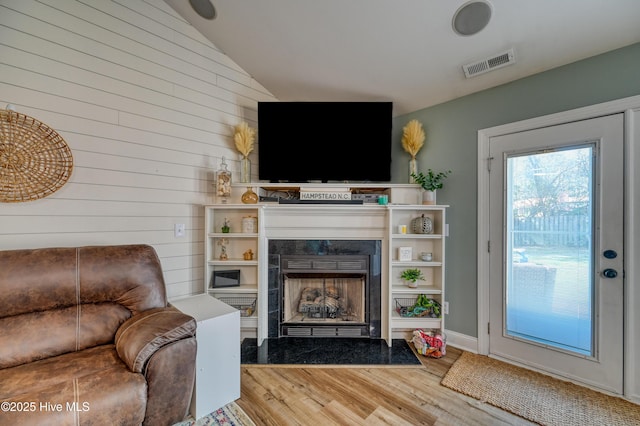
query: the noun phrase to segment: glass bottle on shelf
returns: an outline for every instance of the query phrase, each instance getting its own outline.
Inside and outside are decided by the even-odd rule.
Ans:
[[[243,183],[250,183],[251,181],[251,163],[250,159],[246,156],[243,156],[240,163],[240,182]]]
[[[225,161],[225,157],[222,157],[222,162],[220,168],[216,173],[216,189],[217,201],[221,203],[226,204],[231,195],[231,172],[227,169],[227,165]]]
[[[415,179],[412,175],[414,174],[418,174],[418,168],[417,161],[415,157],[412,157],[409,162],[409,183],[417,183]]]

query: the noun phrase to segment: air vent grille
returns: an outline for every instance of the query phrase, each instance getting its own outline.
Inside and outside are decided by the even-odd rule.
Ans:
[[[313,335],[316,336],[325,336],[323,337],[332,336],[336,336],[336,329],[334,328],[313,328]]]
[[[313,268],[315,269],[332,270],[336,270],[338,266],[337,267],[338,263],[334,261],[314,261],[313,264]]]
[[[356,337],[360,337],[364,334],[362,334],[362,330],[359,328],[337,328],[337,335],[339,336]]]
[[[309,327],[289,327],[286,332],[286,336],[300,337],[312,336],[312,329]]]
[[[464,73],[467,78],[482,74],[506,66],[511,65],[515,63],[515,55],[513,49],[508,50],[508,51],[498,54],[486,59],[469,64],[463,66]]]

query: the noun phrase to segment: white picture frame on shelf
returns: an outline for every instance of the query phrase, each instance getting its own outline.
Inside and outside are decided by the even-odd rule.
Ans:
[[[407,261],[407,262],[412,260],[412,247],[399,247],[398,250],[398,260],[401,261]]]

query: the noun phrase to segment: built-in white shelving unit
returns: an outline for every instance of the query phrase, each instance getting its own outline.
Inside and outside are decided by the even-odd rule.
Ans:
[[[299,190],[301,186],[321,189],[325,184],[233,184],[232,195],[225,203],[205,205],[205,287],[208,294],[224,301],[256,300],[253,311],[242,310],[241,324],[243,337],[257,337],[260,343],[267,335],[267,243],[270,238],[307,239],[376,239],[382,241],[382,336],[390,345],[393,338],[410,338],[413,328],[444,329],[446,206],[421,204],[421,187],[413,184],[330,184],[331,188],[342,187],[348,188],[354,193],[387,195],[389,204],[383,205],[369,202],[362,204],[281,204],[272,201],[255,204],[242,204],[240,200],[243,192],[250,188],[259,195],[271,197],[287,197]],[[403,317],[396,309],[398,300],[416,298],[421,293],[441,303],[443,312],[440,318],[420,317]],[[231,287],[212,287],[212,277],[215,271],[240,270],[240,285]],[[419,268],[427,278],[415,288],[409,288],[399,277],[404,268]],[[433,232],[426,234],[414,233],[411,228],[412,220],[423,215],[429,217],[433,224]],[[258,220],[254,232],[243,232],[242,220],[250,216]],[[400,247],[411,248],[411,260],[400,260],[397,254]],[[431,261],[422,260],[420,253],[432,253]],[[222,241],[224,241],[227,258],[221,259]],[[243,256],[250,249],[254,259],[248,260]],[[229,225],[229,232],[221,231],[226,220]],[[400,233],[399,225],[406,225],[406,233]]]
[[[393,333],[402,332],[406,334],[417,328],[432,329],[444,329],[445,237],[446,224],[445,219],[446,206],[408,205],[400,206],[390,206],[389,222],[390,236],[389,265],[390,263],[389,290],[391,305],[390,327]],[[441,314],[439,318],[408,316],[404,316],[397,310],[398,306],[410,306],[410,300],[416,299],[421,293],[434,300],[440,304]],[[419,280],[417,288],[411,288],[399,277],[404,269],[419,269],[423,274],[426,280]],[[415,219],[420,219],[424,216],[431,221],[433,228],[430,233],[415,233],[412,224]],[[405,251],[410,250],[410,260],[402,260],[399,255],[401,250]],[[431,260],[422,260],[423,253],[431,253]],[[399,232],[401,226],[406,226],[406,233]]]
[[[205,264],[204,271],[205,287],[210,295],[241,310],[241,326],[243,330],[248,330],[251,335],[257,328],[258,308],[257,298],[260,279],[259,274],[259,232],[261,209],[259,205],[235,204],[217,204],[205,206]],[[225,276],[228,271],[239,271],[239,286],[214,286],[214,272],[223,272]],[[251,232],[243,232],[243,219],[255,219],[255,229]],[[252,254],[252,259],[245,259],[244,254],[250,250]],[[229,227],[229,232],[223,232],[223,227],[226,222]],[[226,253],[226,258],[222,258],[223,245]]]

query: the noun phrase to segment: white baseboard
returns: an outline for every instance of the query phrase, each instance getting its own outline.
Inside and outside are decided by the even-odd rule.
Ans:
[[[248,329],[242,328],[241,329],[241,342],[246,338],[257,338],[257,334],[256,329],[246,328]]]
[[[466,335],[445,329],[445,331],[447,342],[447,346],[452,346],[457,348],[463,350],[474,353],[478,353],[478,338]]]

